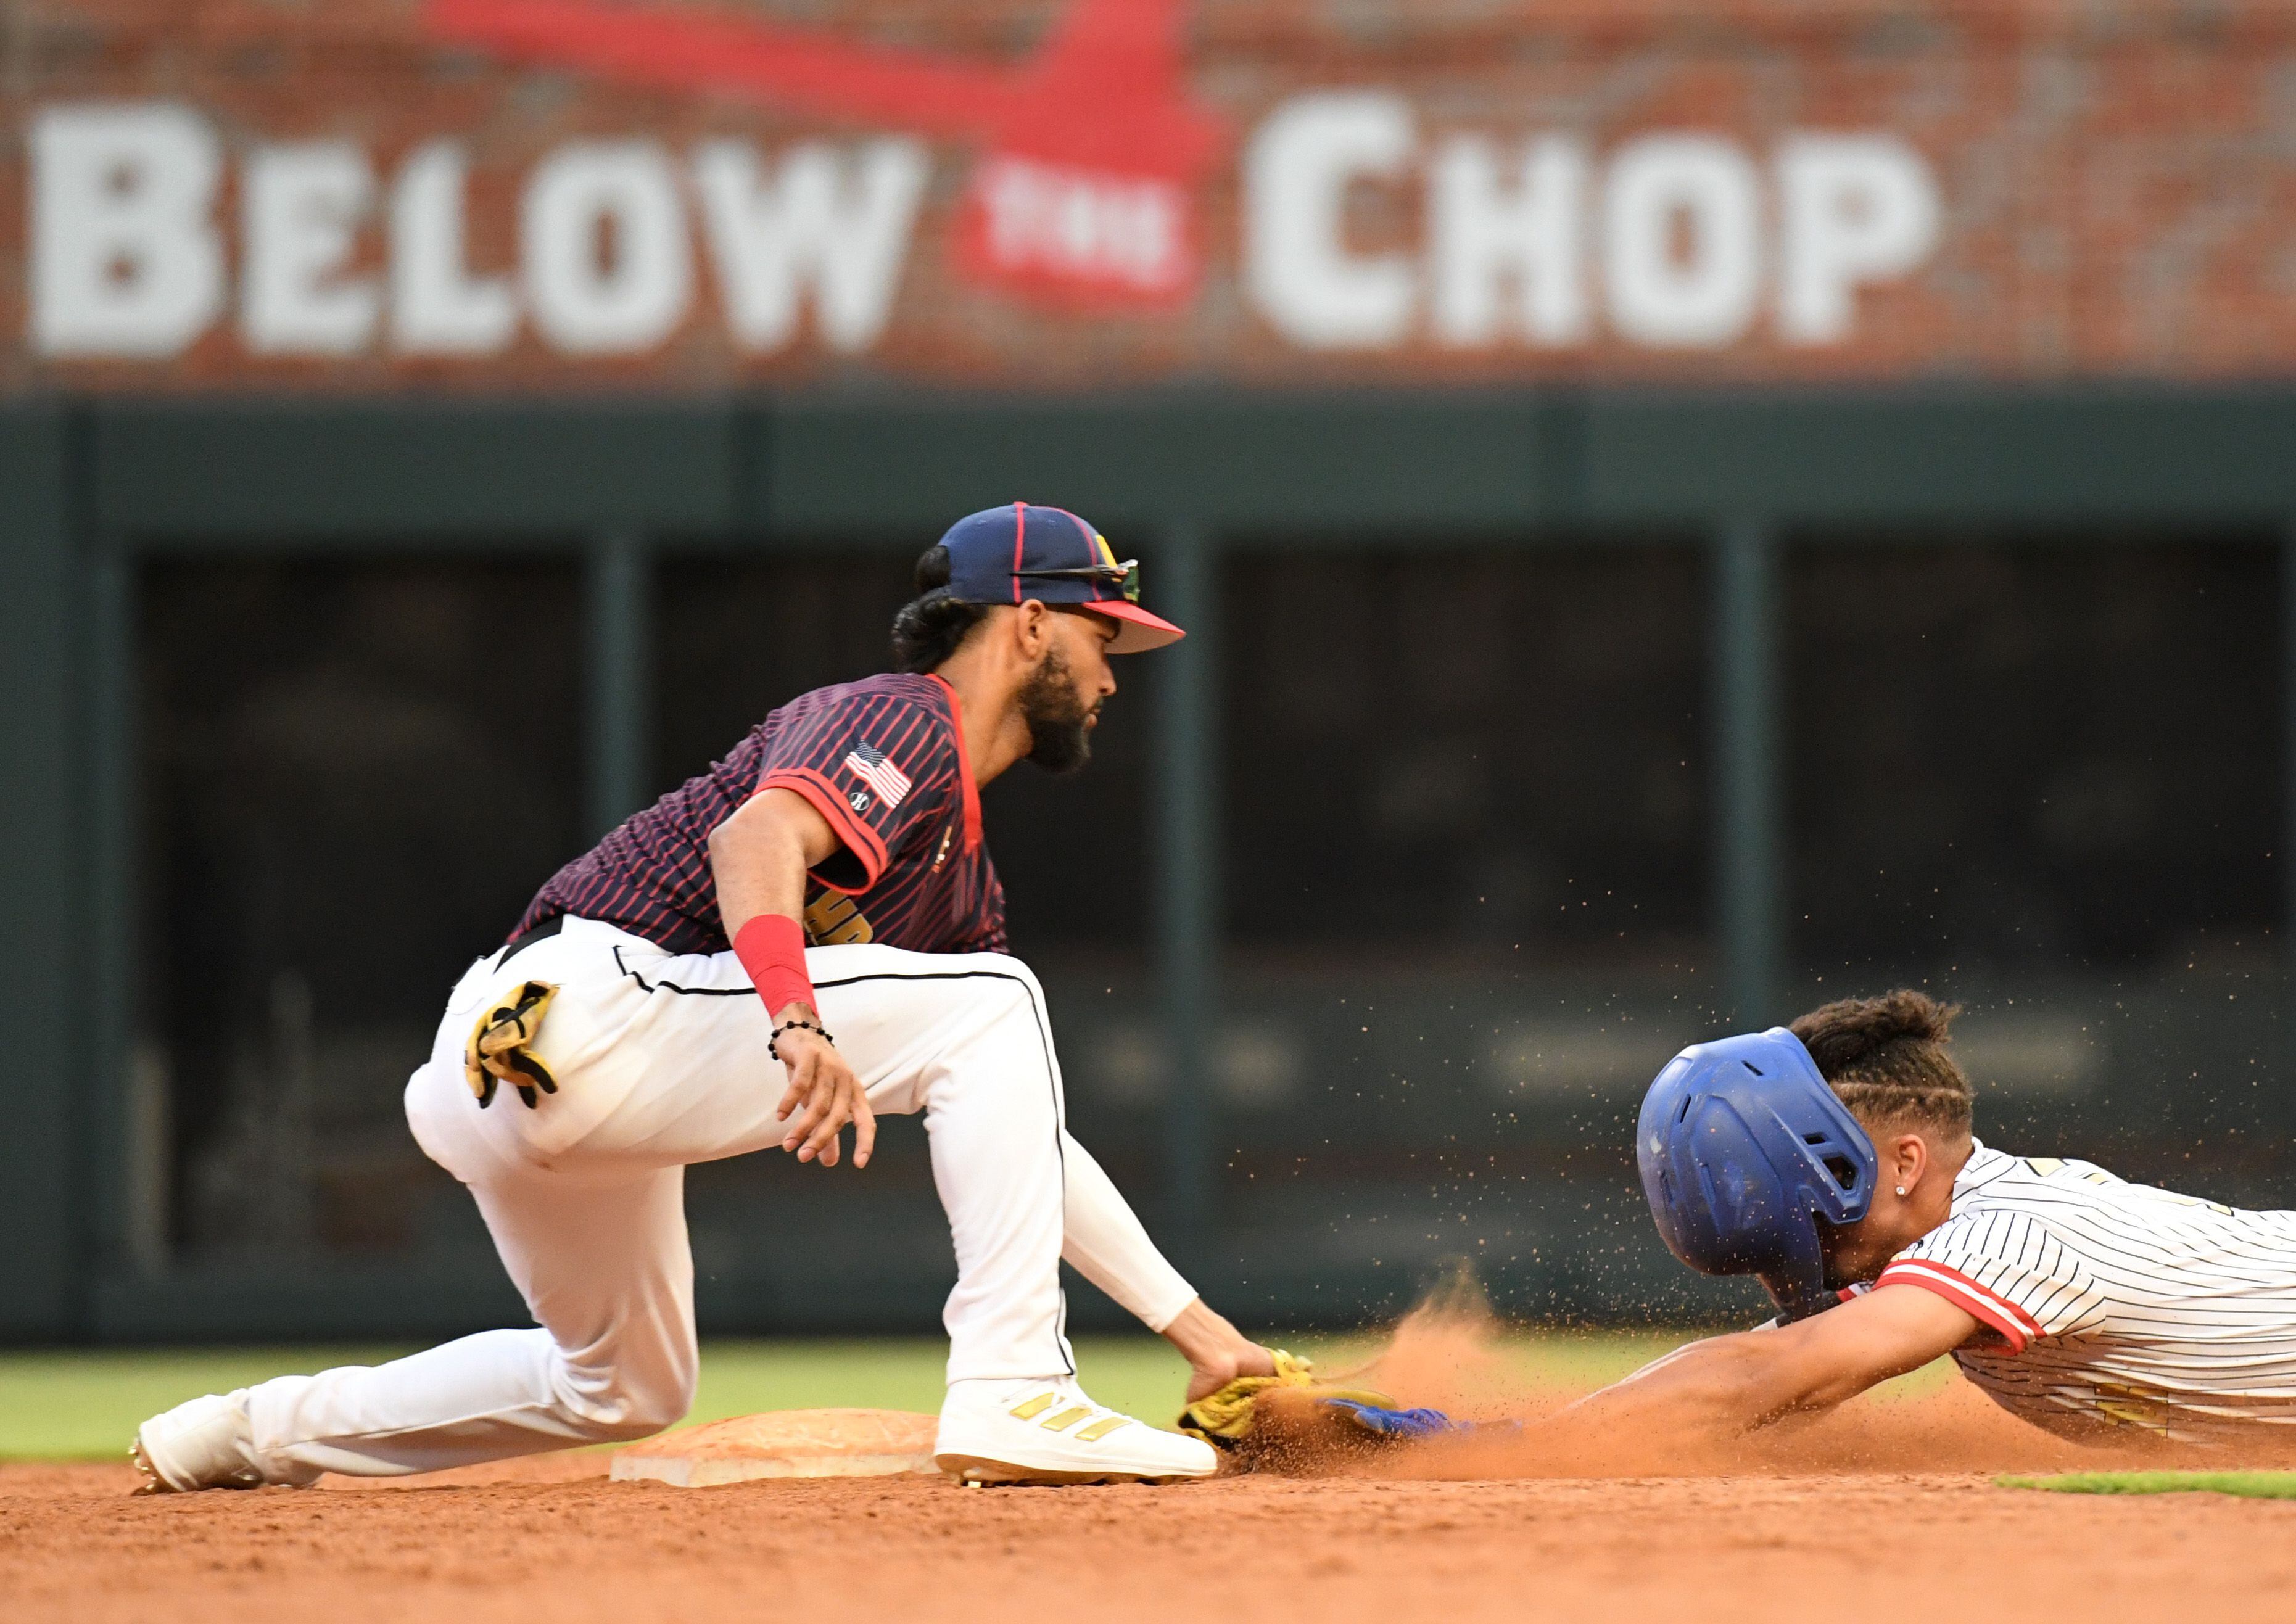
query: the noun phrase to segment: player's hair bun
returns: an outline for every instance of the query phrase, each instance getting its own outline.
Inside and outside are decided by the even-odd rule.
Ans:
[[[1830,1004],[1793,1021],[1792,1029],[1801,1038],[1825,1076],[1857,1068],[1885,1046],[1906,1039],[1939,1045],[1946,1041],[1959,1006],[1946,1005],[1915,989],[1899,988],[1876,997],[1845,999]]]
[[[918,674],[932,672],[949,659],[987,612],[980,606],[955,598],[947,590],[952,570],[947,548],[937,545],[920,556],[913,574],[918,595],[898,612],[891,629],[892,656],[896,670]]]
[[[1878,997],[1835,1001],[1794,1021],[1790,1029],[1808,1050],[1821,1073],[1855,1114],[1868,1123],[1917,1122],[1947,1130],[1968,1131],[1972,1088],[1946,1046],[1953,1021],[1961,1009],[1912,988],[1899,988]]]

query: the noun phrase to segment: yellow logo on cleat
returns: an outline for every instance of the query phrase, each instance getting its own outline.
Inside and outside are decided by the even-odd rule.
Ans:
[[[1015,1406],[1011,1412],[1015,1418],[1024,1420],[1031,1419],[1051,1407],[1056,1401],[1056,1395],[1051,1392],[1046,1392]]]
[[[1072,1406],[1047,1417],[1040,1423],[1046,1430],[1058,1431],[1062,1431],[1087,1416],[1091,1412],[1087,1407]]]
[[[1081,1429],[1076,1435],[1078,1441],[1095,1442],[1121,1428],[1134,1423],[1130,1418],[1120,1415],[1111,1415]]]

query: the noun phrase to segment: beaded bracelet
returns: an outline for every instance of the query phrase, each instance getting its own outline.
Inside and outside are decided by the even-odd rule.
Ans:
[[[777,1061],[782,1060],[776,1046],[778,1038],[784,1033],[792,1029],[802,1029],[815,1032],[833,1046],[835,1040],[824,1026],[799,1018],[774,1028],[768,1042],[768,1053],[770,1057]]]

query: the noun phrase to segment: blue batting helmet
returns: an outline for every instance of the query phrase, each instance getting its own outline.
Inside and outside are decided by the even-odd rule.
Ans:
[[[1677,1259],[1702,1273],[1758,1275],[1789,1318],[1804,1317],[1831,1305],[1817,1223],[1853,1223],[1869,1210],[1878,1167],[1871,1140],[1828,1087],[1801,1041],[1784,1027],[1686,1047],[1657,1076],[1643,1104],[1636,1135],[1642,1183],[1661,1236]]]

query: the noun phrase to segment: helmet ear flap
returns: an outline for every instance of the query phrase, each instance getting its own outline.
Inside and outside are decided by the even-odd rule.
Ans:
[[[1644,1100],[1637,1128],[1637,1161],[1655,1222],[1669,1250],[1686,1265],[1710,1275],[1755,1274],[1794,1317],[1830,1306],[1819,1223],[1854,1223],[1868,1210],[1878,1169],[1871,1141],[1828,1087],[1800,1041],[1784,1028],[1686,1048],[1660,1072]]]

